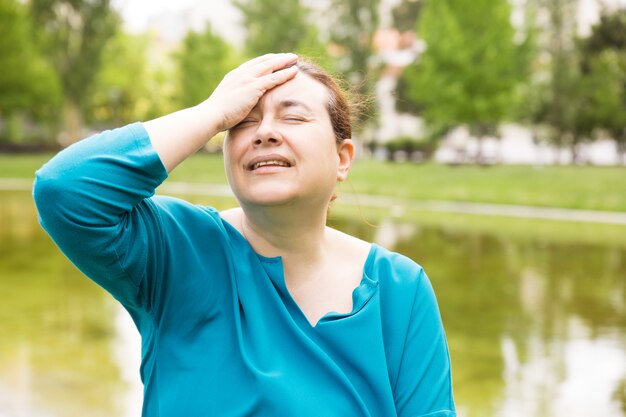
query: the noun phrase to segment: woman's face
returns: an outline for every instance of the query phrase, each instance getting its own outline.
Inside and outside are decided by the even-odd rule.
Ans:
[[[353,154],[353,144],[349,139],[337,144],[327,109],[328,91],[324,85],[302,73],[298,73],[293,79],[267,92],[243,121],[229,131],[224,146],[225,168],[230,185],[241,205],[278,205],[301,201],[326,207],[334,191],[336,181],[344,181],[350,167]]]

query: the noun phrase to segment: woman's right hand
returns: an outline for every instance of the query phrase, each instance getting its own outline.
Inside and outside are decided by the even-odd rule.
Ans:
[[[209,98],[200,104],[144,123],[153,146],[166,169],[169,172],[185,159],[206,144],[216,133],[229,129],[237,124],[246,117],[266,91],[289,80],[296,75],[297,69],[294,65],[297,61],[296,54],[268,54],[250,60],[227,74]]]
[[[244,63],[227,74],[208,99],[201,103],[198,107],[205,110],[209,114],[217,118],[217,128],[221,131],[227,130],[233,127],[246,117],[265,93],[269,90],[293,78],[297,72],[296,64],[298,57],[291,53],[282,53],[280,54],[267,54],[253,59]]]

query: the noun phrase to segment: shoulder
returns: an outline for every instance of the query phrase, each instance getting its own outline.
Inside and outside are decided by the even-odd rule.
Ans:
[[[404,340],[419,328],[423,331],[427,330],[436,333],[441,326],[437,300],[431,283],[423,267],[408,257],[399,253],[388,250],[380,246],[375,246],[375,255],[367,269],[378,282],[382,323],[389,340],[402,341],[399,345],[404,346]],[[399,350],[394,357],[401,357]]]
[[[379,245],[375,245],[375,252],[370,264],[370,271],[378,276],[378,277],[384,284],[398,286],[404,288],[413,287],[419,284],[422,280],[427,279],[423,267],[412,259],[402,254],[391,251]]]
[[[216,212],[217,216],[221,219],[229,223],[233,228],[242,233],[242,231],[240,227],[241,223],[242,213],[242,209],[239,207],[235,207],[229,209],[223,210],[218,213]]]
[[[327,228],[329,235],[333,238],[336,255],[344,259],[359,260],[365,267],[365,273],[372,278],[381,282],[380,284],[391,285],[405,289],[409,287],[414,286],[425,276],[423,267],[410,258],[402,254],[391,251],[379,245],[365,241],[332,228]]]
[[[371,251],[372,245],[371,243],[360,239],[345,233],[329,227],[327,227],[327,233],[333,243],[332,245],[334,254],[339,260],[347,260],[356,265],[363,266],[366,262]]]
[[[163,212],[170,215],[194,215],[207,216],[217,218],[219,218],[219,213],[213,207],[198,205],[179,198],[163,195],[156,195],[148,199],[158,209]]]
[[[166,232],[170,232],[178,230],[186,234],[206,233],[208,230],[223,231],[224,227],[221,221],[218,211],[212,207],[199,205],[174,197],[160,195],[156,195],[146,200],[146,203],[154,208],[158,214],[161,226]]]
[[[376,245],[373,255],[368,261],[366,272],[373,280],[378,281],[381,301],[381,308],[386,314],[396,318],[401,322],[406,322],[413,315],[424,308],[429,310],[437,305],[435,294],[430,281],[423,267],[410,258],[402,254],[388,250],[383,247]]]

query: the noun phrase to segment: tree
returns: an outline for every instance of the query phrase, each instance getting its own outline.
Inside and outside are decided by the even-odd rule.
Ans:
[[[613,49],[619,51],[626,52],[626,10],[622,9],[614,12],[606,12],[601,15],[599,22],[592,27],[592,32],[583,45],[583,49],[589,53],[601,51],[608,49]]]
[[[237,59],[232,47],[219,36],[213,33],[208,24],[204,32],[189,32],[185,38],[179,52],[175,54],[178,74],[178,87],[177,100],[181,106],[186,107],[196,105],[209,97],[227,72],[235,66]]]
[[[127,124],[133,121],[146,118],[148,111],[148,106],[143,105],[149,98],[150,93],[148,85],[150,75],[147,66],[147,44],[148,40],[145,36],[134,36],[120,31],[115,34],[105,46],[102,53],[102,64],[94,80],[89,97],[89,101],[86,106],[88,110],[86,116],[89,122],[99,123],[107,127],[112,127]]]
[[[64,93],[64,124],[67,141],[71,143],[82,136],[82,119],[85,114],[88,97],[86,93],[91,89],[102,64],[102,51],[107,42],[119,28],[120,19],[111,6],[109,0],[29,0],[30,12],[35,25],[43,29],[43,34],[40,40],[60,77]]]
[[[341,72],[354,88],[356,94],[367,97],[371,95],[378,69],[372,59],[374,54],[373,37],[379,26],[379,17],[378,10],[380,0],[331,0],[331,5],[328,12],[328,20],[330,24],[330,40],[334,48],[337,60],[336,69]],[[372,105],[363,109],[359,122],[363,122],[372,116]]]
[[[253,56],[276,52],[296,52],[301,48],[306,47],[307,41],[316,40],[317,34],[313,26],[308,23],[309,10],[301,4],[300,0],[236,0],[235,4],[243,14],[244,26],[247,30],[246,51],[248,55]]]
[[[418,24],[418,32],[428,47],[417,63],[408,67],[403,75],[403,85],[407,86],[407,97],[423,110],[422,115],[428,124],[438,129],[465,124],[480,143],[485,136],[496,134],[499,125],[509,117],[516,101],[516,88],[527,77],[529,42],[518,43],[515,39],[516,33],[510,22],[511,8],[506,0],[440,0],[426,2]],[[482,161],[480,145],[476,157],[477,163]]]
[[[591,86],[590,91],[590,118],[596,127],[606,131],[615,141],[624,164],[626,164],[626,10],[621,10],[616,12],[603,14],[599,22],[593,26],[592,31],[589,37],[580,41],[579,46],[581,57],[581,71],[589,78]]]
[[[24,10],[24,6],[15,0],[0,0],[0,62],[2,69],[0,73],[0,113],[9,127],[7,134],[2,138],[12,142],[20,142],[22,138],[20,115],[26,114],[40,118],[50,113],[54,106],[58,104],[61,92],[59,81],[54,71],[37,48],[32,37],[32,28]]]
[[[577,159],[578,144],[587,137],[588,127],[578,119],[582,102],[586,94],[582,89],[585,84],[581,78],[579,54],[576,48],[575,40],[577,0],[529,0],[529,7],[534,7],[548,15],[547,24],[541,29],[540,54],[548,58],[538,63],[537,74],[529,86],[529,121],[535,125],[546,127],[542,131],[544,136],[559,148],[570,147],[573,159]]]
[[[531,120],[535,123],[545,126],[546,137],[559,147],[569,147],[574,162],[582,162],[579,145],[596,137],[600,131],[605,131],[617,141],[619,153],[623,154],[626,146],[625,116],[626,106],[626,46],[626,12],[604,13],[599,22],[592,29],[591,35],[585,39],[577,38],[575,33],[577,4],[576,0],[536,0],[537,5],[550,15],[549,25],[542,30],[545,38],[543,54],[550,58],[546,63],[548,77],[539,78],[534,84],[534,89],[537,93]]]
[[[425,0],[402,0],[392,11],[393,23],[393,27],[402,32],[412,31],[416,30],[416,24],[425,3]]]

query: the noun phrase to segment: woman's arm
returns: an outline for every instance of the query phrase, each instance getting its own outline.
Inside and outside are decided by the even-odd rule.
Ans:
[[[169,244],[169,237],[162,234],[161,208],[150,197],[173,168],[209,140],[216,132],[231,127],[245,117],[265,91],[295,76],[295,69],[279,69],[295,62],[295,54],[279,54],[263,56],[247,62],[227,75],[209,99],[197,106],[177,112],[143,124],[138,123],[92,136],[65,149],[37,171],[33,192],[41,224],[66,256],[88,276],[106,289],[125,305],[148,310],[154,298],[153,291],[163,271],[163,258]]]
[[[430,282],[424,271],[420,269],[420,275],[418,280],[410,318],[408,330],[403,348],[401,363],[394,392],[398,417],[456,417],[452,389],[452,384],[449,353],[446,339],[435,295]]]
[[[40,223],[64,254],[84,273],[106,289],[127,307],[148,308],[150,296],[143,289],[147,283],[144,279],[148,275],[156,281],[161,270],[158,253],[162,252],[163,240],[160,235],[160,220],[155,205],[150,199],[155,189],[167,176],[165,169],[151,145],[147,133],[139,122],[125,127],[100,133],[77,143],[63,150],[37,171],[33,192]]]
[[[185,109],[144,123],[154,147],[168,172],[172,170],[185,159],[203,146],[218,132],[229,129],[241,121],[252,109],[264,93],[274,87],[287,81],[295,76],[297,69],[294,65],[298,57],[293,54],[267,54],[249,61],[227,74],[209,98],[195,107]]]

